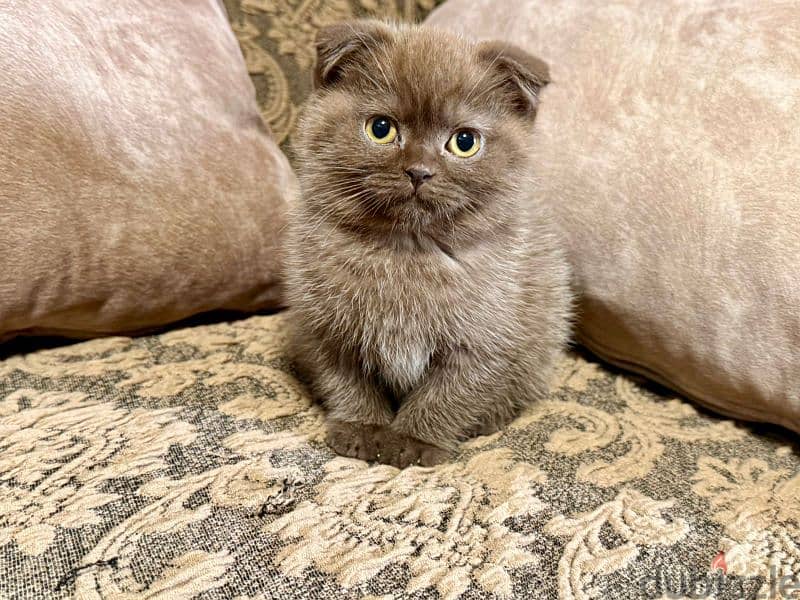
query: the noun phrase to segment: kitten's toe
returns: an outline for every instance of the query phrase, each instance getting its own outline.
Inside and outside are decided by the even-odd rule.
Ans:
[[[393,463],[397,467],[402,469],[409,466],[413,466],[418,463],[419,456],[415,448],[405,447],[398,450]]]
[[[447,461],[450,457],[450,452],[444,449],[434,446],[426,444],[424,448],[422,448],[417,462],[422,466],[429,467],[437,465]]]
[[[493,434],[500,430],[502,427],[499,423],[491,421],[480,425],[474,428],[466,437],[469,438],[483,436],[488,436]]]
[[[448,451],[412,437],[397,433],[385,428],[380,434],[380,450],[377,460],[382,463],[392,465],[399,468],[405,468],[409,466],[432,466],[448,460],[449,455]]]
[[[376,452],[372,439],[373,426],[334,420],[328,420],[326,442],[337,454],[348,457],[357,458],[363,460],[374,460]]]
[[[373,440],[376,450],[375,460],[383,464],[393,465],[397,466],[400,458],[400,455],[404,448],[398,435],[386,427],[382,427],[375,431]]]

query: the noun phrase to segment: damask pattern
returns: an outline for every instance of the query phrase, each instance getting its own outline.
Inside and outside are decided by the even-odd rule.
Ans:
[[[285,320],[279,315],[184,328],[140,339],[109,338],[12,356],[0,362],[0,598],[238,598],[242,600],[277,598],[519,598],[616,599],[675,597],[712,580],[710,563],[723,550],[727,572],[704,597],[735,598],[779,588],[771,582],[800,575],[800,448],[784,431],[742,425],[709,414],[574,352],[562,358],[549,397],[531,407],[504,431],[464,443],[452,462],[432,468],[399,469],[335,456],[324,444],[323,410],[313,402],[285,359]]]
[[[312,69],[315,60],[314,41],[316,32],[326,25],[354,18],[368,17],[400,21],[419,21],[441,0],[224,0],[232,26],[241,46],[246,64],[256,89],[257,98],[264,121],[269,124],[275,138],[289,157],[293,156],[289,137],[296,120],[299,108],[312,89]]]

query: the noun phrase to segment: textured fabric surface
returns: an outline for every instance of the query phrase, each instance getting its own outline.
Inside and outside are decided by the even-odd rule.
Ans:
[[[726,414],[778,423],[800,432],[800,167],[800,5],[796,1],[703,0],[569,0],[556,2],[536,0],[454,0],[443,5],[429,22],[481,37],[506,39],[532,51],[550,63],[553,83],[542,92],[537,160],[542,200],[551,203],[565,228],[582,295],[580,340],[608,360],[644,373]]]
[[[314,41],[317,31],[326,25],[359,17],[367,17],[401,21],[421,20],[440,0],[224,0],[234,30],[242,48],[247,66],[255,86],[262,116],[270,126],[277,140],[283,142],[281,148],[291,157],[293,153],[290,142],[290,134],[295,124],[300,106],[312,89],[312,69],[315,59]]]
[[[219,598],[262,599],[521,598],[618,599],[656,598],[689,582],[713,582],[715,599],[740,598],[759,589],[770,592],[770,573],[800,576],[800,449],[778,431],[749,428],[697,410],[574,353],[563,357],[548,398],[532,407],[503,432],[462,445],[454,462],[433,468],[397,469],[334,456],[324,444],[322,414],[286,365],[284,315],[182,329],[140,339],[108,338],[8,358],[0,363],[0,598]],[[728,576],[711,579],[706,573],[720,550],[724,551]]]
[[[294,180],[288,164],[261,121],[242,56],[221,5],[214,0],[136,0],[77,2],[16,0],[0,2],[0,312],[0,338],[21,331],[48,331],[74,335],[137,330],[216,308],[247,310],[276,306],[279,301],[277,237]]]

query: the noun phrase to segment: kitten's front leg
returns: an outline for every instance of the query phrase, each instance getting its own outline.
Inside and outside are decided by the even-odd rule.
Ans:
[[[425,379],[406,398],[389,429],[405,438],[408,444],[419,456],[409,458],[409,450],[405,451],[402,462],[414,462],[432,464],[446,460],[458,441],[481,427],[488,426],[494,428],[510,419],[513,415],[511,401],[501,402],[497,392],[504,387],[505,369],[500,361],[488,355],[478,356],[464,350],[456,350],[442,362],[432,368]],[[386,461],[396,465],[392,460],[396,455],[389,454]]]
[[[430,466],[445,461],[449,452],[439,447],[394,430],[391,424],[395,420],[396,415],[383,391],[377,387],[358,369],[330,362],[325,369],[317,368],[315,384],[317,394],[323,398],[328,411],[326,443],[340,455],[371,461],[375,460],[402,468],[412,465]]]
[[[355,367],[349,368],[344,365],[330,364],[323,368],[318,367],[315,379],[315,391],[323,400],[328,412],[326,441],[330,447],[340,455],[367,460],[374,460],[380,451],[375,442],[377,432],[384,426],[389,424],[395,416],[388,399]]]

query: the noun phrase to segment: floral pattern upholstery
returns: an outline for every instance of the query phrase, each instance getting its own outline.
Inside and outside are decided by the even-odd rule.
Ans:
[[[743,593],[769,592],[771,581],[800,572],[800,452],[791,435],[776,429],[754,428],[716,417],[574,352],[563,356],[549,397],[531,407],[504,431],[464,443],[451,464],[402,470],[335,456],[324,444],[323,410],[312,402],[285,358],[285,320],[280,315],[184,328],[144,338],[109,338],[11,356],[0,362],[0,598],[449,598],[654,598],[679,589],[682,574],[686,583],[707,580],[713,559],[723,550],[727,572],[714,598],[738,598]]]

